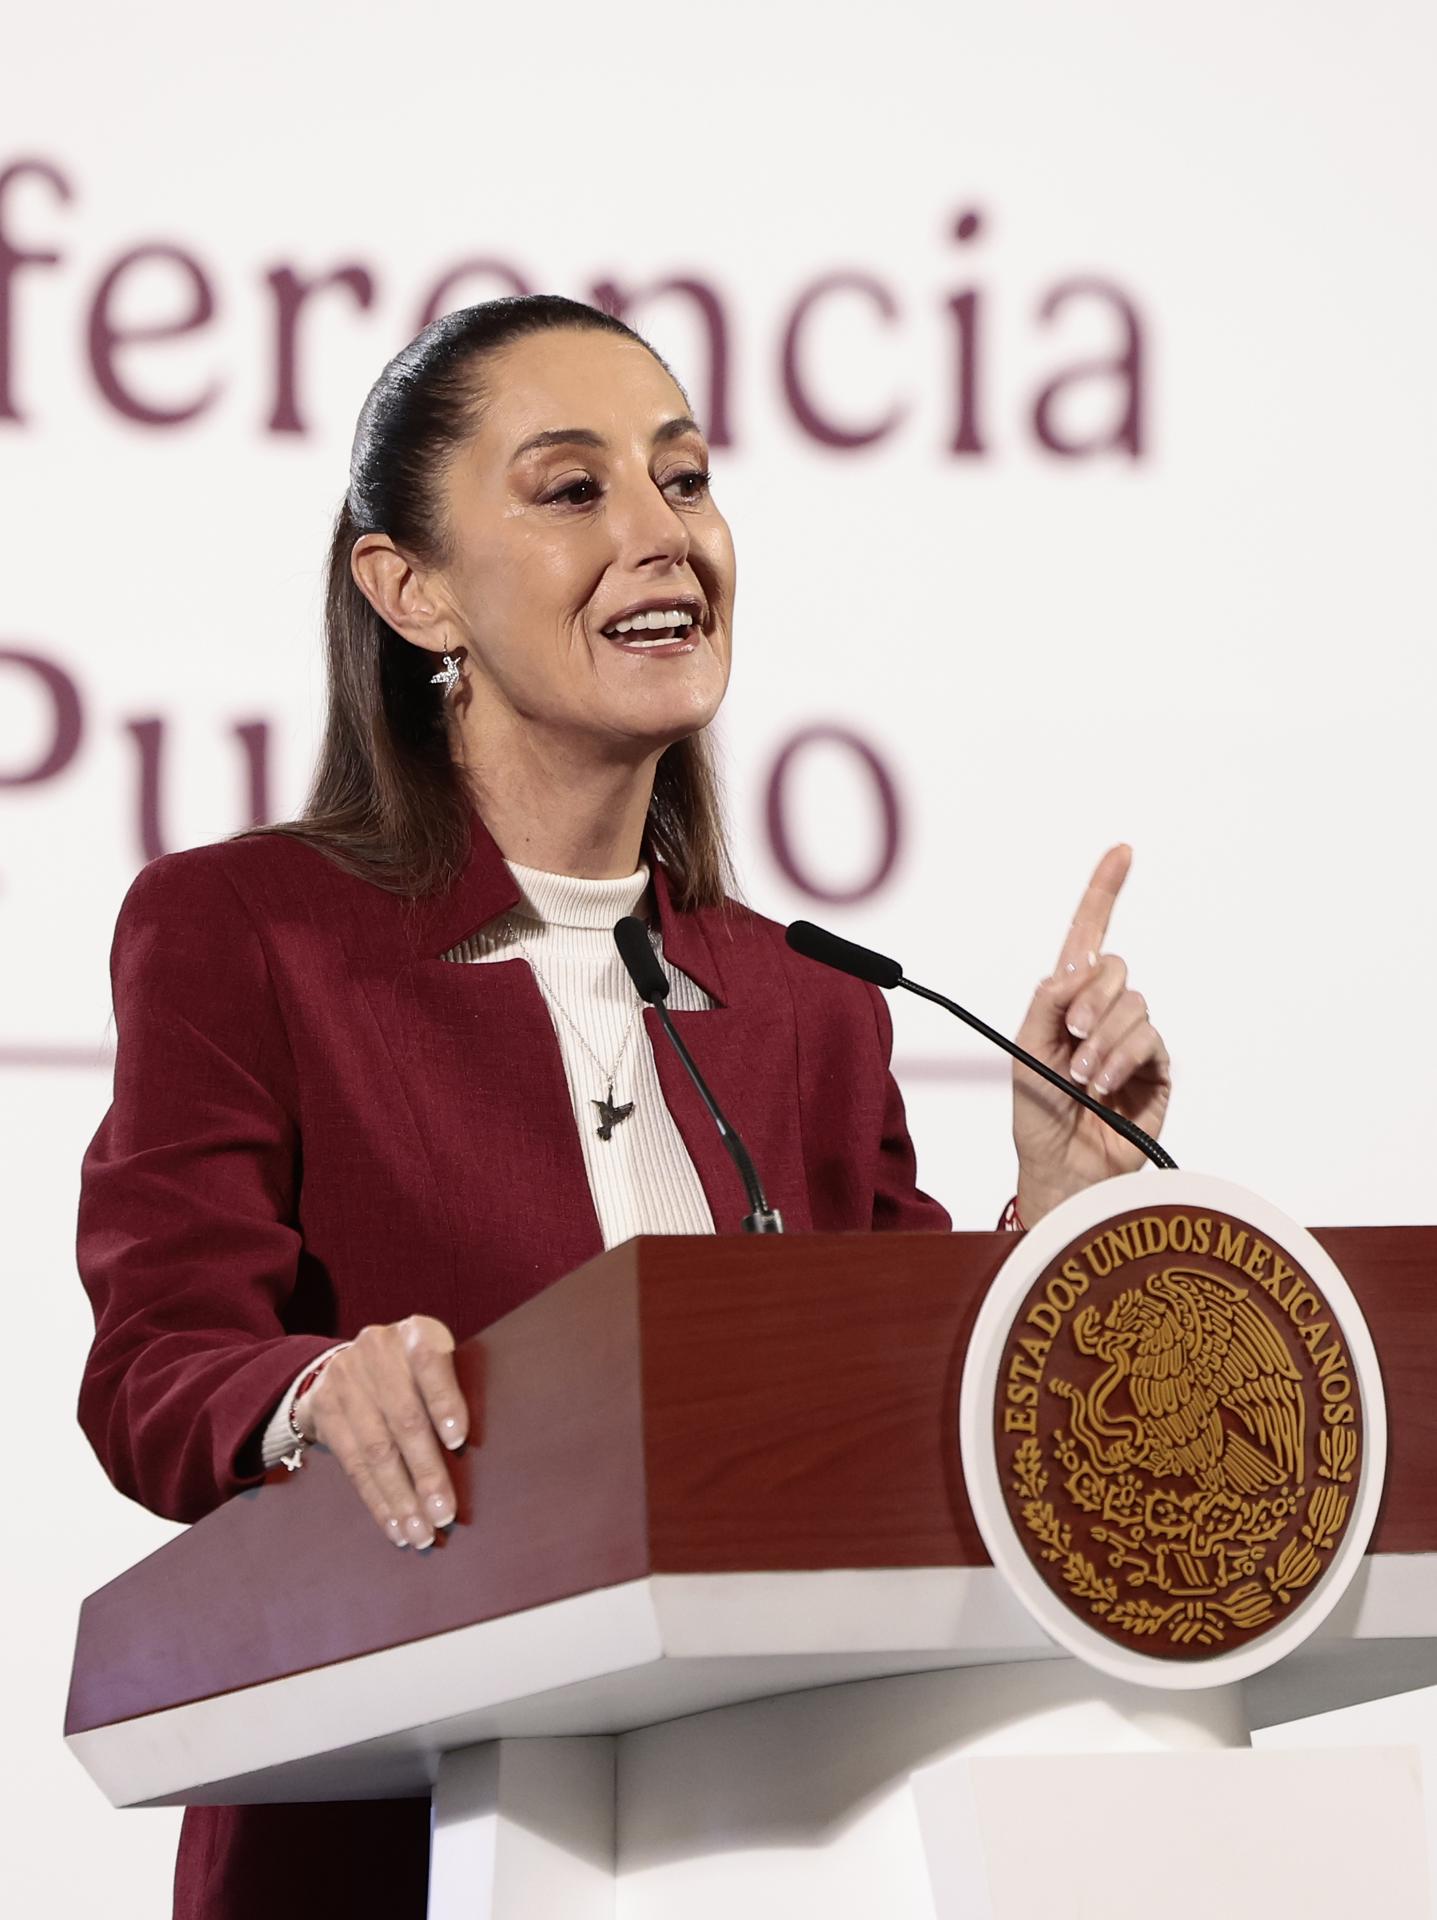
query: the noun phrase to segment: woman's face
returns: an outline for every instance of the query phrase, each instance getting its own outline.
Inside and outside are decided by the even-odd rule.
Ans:
[[[721,703],[728,679],[735,565],[731,534],[704,480],[709,450],[672,379],[643,346],[611,333],[567,329],[526,337],[505,348],[487,365],[483,424],[450,465],[445,481],[450,558],[434,582],[466,648],[473,697],[466,711],[466,730],[486,734],[489,720],[535,727],[608,758],[633,761],[703,728]],[[690,614],[693,624],[612,631],[636,607]]]

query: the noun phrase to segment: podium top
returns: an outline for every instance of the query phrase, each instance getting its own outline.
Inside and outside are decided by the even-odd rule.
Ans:
[[[332,1457],[317,1449],[297,1475],[279,1470],[89,1597],[83,1605],[65,1731],[71,1736],[655,1575],[980,1567],[988,1563],[962,1483],[957,1434],[959,1380],[977,1308],[1013,1243],[1004,1233],[649,1238],[632,1241],[577,1270],[463,1346],[457,1358],[476,1440],[453,1463],[459,1521],[426,1555],[398,1554],[380,1535]],[[1390,1413],[1390,1462],[1372,1552],[1408,1555],[1437,1550],[1437,1406],[1430,1388],[1437,1356],[1437,1227],[1320,1229],[1317,1233],[1361,1301],[1382,1365]]]

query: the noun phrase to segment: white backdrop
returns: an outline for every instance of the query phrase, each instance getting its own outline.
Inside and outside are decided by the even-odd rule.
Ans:
[[[71,1631],[80,1597],[169,1532],[108,1489],[71,1420],[89,1324],[71,1253],[79,1156],[107,1102],[108,935],[141,853],[145,755],[158,765],[153,824],[166,847],[208,840],[244,823],[262,724],[271,814],[299,805],[319,721],[319,569],[359,401],[448,274],[451,305],[524,286],[590,298],[612,284],[729,443],[715,447],[716,488],[740,551],[735,682],[723,723],[744,891],[770,914],[826,919],[1011,1029],[1056,949],[1091,863],[1117,837],[1137,848],[1113,935],[1169,1038],[1180,1078],[1167,1140],[1181,1164],[1246,1181],[1307,1223],[1431,1220],[1437,1042],[1423,1006],[1437,935],[1428,852],[1433,625],[1434,13],[1422,0],[1214,0],[1199,12],[1137,1],[824,7],[250,5],[237,28],[207,10],[162,0],[143,7],[11,9],[0,137],[0,1042],[12,1471],[4,1760],[5,1894],[38,1911],[164,1912],[175,1815],[110,1815],[58,1743]],[[924,1179],[964,1225],[990,1225],[1013,1185],[1002,1075],[932,1008],[898,1007],[899,1060]],[[850,744],[799,747],[780,798],[798,885],[767,825],[774,764],[812,728],[857,736],[897,795],[897,860],[877,886],[883,825],[868,761]],[[721,326],[726,387],[715,394],[713,325]]]

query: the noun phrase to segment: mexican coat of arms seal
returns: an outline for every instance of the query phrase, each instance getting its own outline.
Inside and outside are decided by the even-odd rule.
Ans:
[[[1248,1649],[1247,1670],[1264,1661],[1258,1643],[1300,1614],[1341,1562],[1349,1533],[1370,1528],[1373,1432],[1381,1443],[1381,1396],[1365,1328],[1339,1276],[1302,1230],[1254,1223],[1250,1207],[1186,1198],[1165,1174],[1143,1185],[1156,1204],[1119,1209],[1062,1238],[984,1330],[988,1392],[964,1412],[971,1433],[982,1421],[987,1499],[974,1498],[981,1527],[995,1527],[1001,1548],[1046,1624],[1065,1614],[1079,1633],[1079,1652],[1103,1640],[1144,1666],[1207,1662]]]

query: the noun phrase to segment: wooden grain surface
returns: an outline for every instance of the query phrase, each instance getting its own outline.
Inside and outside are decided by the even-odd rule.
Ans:
[[[962,1364],[978,1306],[1013,1242],[1007,1235],[832,1235],[713,1243],[700,1290],[684,1291],[671,1243],[656,1243],[641,1276],[645,1347],[644,1389],[651,1556],[656,1571],[682,1572],[983,1564],[986,1560],[958,1470],[957,1410]]]
[[[1407,1553],[1437,1550],[1437,1227],[1405,1227],[1316,1229],[1314,1233],[1346,1277],[1361,1306],[1378,1353],[1387,1404],[1388,1456],[1384,1494],[1370,1547],[1372,1552]]]

